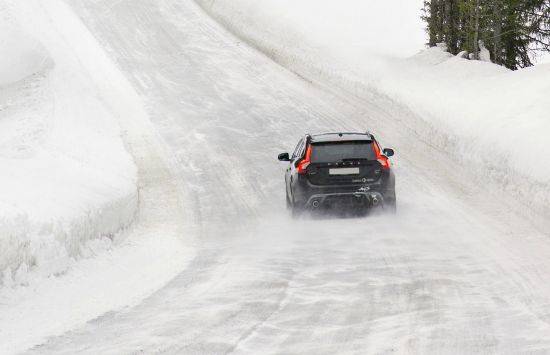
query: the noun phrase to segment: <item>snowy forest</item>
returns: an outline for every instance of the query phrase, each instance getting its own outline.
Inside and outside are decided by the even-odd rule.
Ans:
[[[533,59],[543,53],[550,51],[550,0],[426,0],[424,4],[424,13],[423,18],[427,24],[427,30],[429,34],[429,45],[434,46],[439,43],[445,43],[449,52],[466,58],[488,60],[513,70],[533,65]]]

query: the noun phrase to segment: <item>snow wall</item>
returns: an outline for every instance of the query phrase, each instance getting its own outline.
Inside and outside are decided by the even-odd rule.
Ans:
[[[42,26],[14,10],[18,7],[8,1],[0,5],[0,257],[0,287],[26,285],[30,272],[47,277],[63,273],[77,258],[90,256],[111,246],[113,235],[133,222],[138,206],[137,175],[133,160],[123,146],[120,130],[111,112],[97,95],[86,74],[80,71],[79,64],[69,59],[59,47],[45,45],[38,38],[47,34]]]
[[[474,171],[480,185],[496,186],[498,190],[541,213],[550,215],[550,146],[547,133],[550,129],[550,63],[514,72],[490,63],[453,57],[439,47],[422,50],[422,25],[419,19],[422,2],[398,0],[381,2],[373,0],[348,0],[341,2],[306,0],[195,0],[206,12],[239,37],[257,48],[288,69],[311,81],[347,95],[365,99],[373,93],[387,97],[388,102],[406,106],[422,124],[411,118],[404,118],[404,123],[422,139],[428,141],[455,157],[458,166]]]

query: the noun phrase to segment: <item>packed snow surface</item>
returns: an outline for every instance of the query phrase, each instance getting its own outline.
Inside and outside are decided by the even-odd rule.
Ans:
[[[426,95],[454,103],[445,93],[461,92],[459,78],[479,84],[478,78],[506,80],[510,74],[487,63],[471,63],[450,58],[438,48],[411,58],[385,44],[348,49],[342,44],[336,57],[327,43],[322,49],[295,31],[297,21],[308,12],[307,2],[287,2],[272,19],[263,11],[275,1],[208,1],[203,4],[242,38],[235,38],[190,0],[89,1],[85,0],[12,2],[12,9],[32,20],[35,36],[57,67],[64,67],[56,54],[61,47],[68,60],[75,60],[74,75],[90,73],[78,86],[93,83],[92,95],[108,106],[136,165],[140,195],[137,224],[122,235],[120,243],[95,256],[78,261],[67,273],[0,293],[0,349],[5,353],[70,354],[199,353],[509,353],[550,351],[550,282],[550,244],[548,221],[503,192],[502,180],[491,178],[480,184],[479,177],[492,169],[466,159],[459,149],[479,149],[490,140],[473,141],[474,148],[456,144],[459,132],[446,119],[436,120]],[[394,167],[398,180],[399,211],[396,216],[374,214],[364,218],[291,219],[285,210],[283,175],[286,165],[277,161],[277,153],[291,150],[302,134],[329,131],[360,131],[370,129],[386,147],[396,148]],[[341,13],[351,17],[358,2],[348,1],[349,9],[327,12],[322,21],[334,29],[339,27]],[[450,85],[440,80],[442,89],[425,94],[443,74],[455,81]],[[383,2],[406,17],[407,2]],[[299,75],[293,74],[247,44],[242,37]],[[386,92],[400,83],[410,95]],[[274,19],[283,17],[290,10],[284,31]],[[515,77],[520,82],[537,71],[525,71]],[[308,28],[322,27],[310,14]],[[403,38],[413,33],[404,20]],[[350,63],[349,52],[364,53]],[[527,180],[535,178],[535,168],[529,167]],[[402,43],[395,29],[393,43]]]

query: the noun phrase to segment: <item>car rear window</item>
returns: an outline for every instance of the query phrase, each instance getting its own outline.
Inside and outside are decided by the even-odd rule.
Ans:
[[[318,143],[312,145],[311,162],[314,163],[320,163],[337,162],[346,159],[361,159],[376,160],[376,155],[373,148],[373,143],[369,141],[352,141],[350,142],[340,142]]]

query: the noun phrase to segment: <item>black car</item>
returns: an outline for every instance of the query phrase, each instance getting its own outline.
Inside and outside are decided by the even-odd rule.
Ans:
[[[382,149],[373,135],[369,133],[328,133],[315,135],[306,135],[300,140],[291,156],[287,153],[280,154],[278,160],[291,163],[285,173],[287,206],[295,217],[305,210],[334,209],[339,210],[365,211],[373,207],[379,207],[392,212],[396,211],[395,176],[391,168],[389,158],[395,154],[392,149]]]

